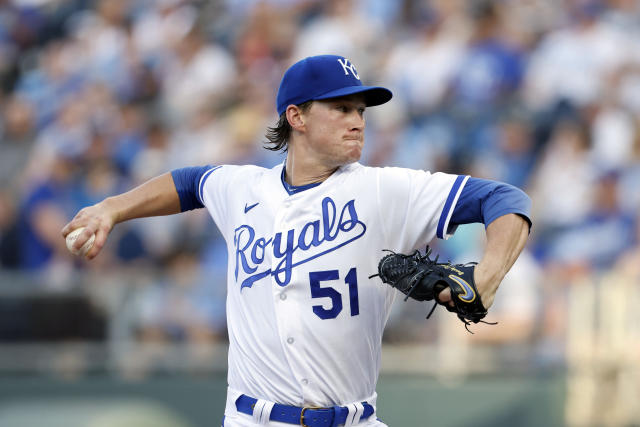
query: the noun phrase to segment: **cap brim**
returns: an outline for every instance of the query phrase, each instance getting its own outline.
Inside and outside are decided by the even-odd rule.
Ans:
[[[366,106],[375,106],[383,104],[389,101],[393,96],[391,91],[383,87],[365,86],[352,86],[348,87],[345,87],[314,97],[313,100],[321,100],[341,97],[356,94],[363,94]]]

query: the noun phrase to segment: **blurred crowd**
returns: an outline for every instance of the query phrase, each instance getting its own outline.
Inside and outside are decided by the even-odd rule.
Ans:
[[[80,272],[102,280],[113,272],[148,275],[144,285],[136,286],[134,323],[140,340],[163,341],[192,339],[205,342],[224,339],[225,315],[226,246],[205,211],[120,224],[99,257],[88,264],[70,256],[59,231],[79,209],[174,168],[205,164],[248,163],[271,167],[285,158],[262,148],[266,128],[276,123],[275,96],[281,75],[292,62],[313,54],[332,53],[351,58],[366,83],[384,85],[395,93],[392,103],[367,111],[366,145],[362,163],[374,166],[399,166],[470,175],[508,182],[524,189],[533,199],[533,227],[528,247],[499,292],[493,314],[504,327],[483,329],[472,339],[489,344],[556,342],[543,350],[551,354],[561,340],[566,289],[581,277],[595,277],[613,269],[624,271],[640,285],[640,2],[636,0],[216,0],[0,0],[0,271],[24,274],[45,289],[62,292],[80,284],[71,279]],[[392,316],[386,340],[432,340],[433,329],[419,321],[423,307],[408,305]],[[482,228],[462,226],[454,239],[436,244],[442,258],[462,261],[476,259],[482,248]],[[104,295],[95,305],[113,311],[113,304]]]

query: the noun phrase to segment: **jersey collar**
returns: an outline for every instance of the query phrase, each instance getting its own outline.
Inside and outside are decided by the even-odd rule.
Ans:
[[[295,186],[290,184],[286,182],[285,177],[286,167],[287,166],[283,165],[281,176],[281,181],[285,189],[289,195],[297,194],[298,193],[317,186],[321,184],[322,182],[306,184],[307,185]]]

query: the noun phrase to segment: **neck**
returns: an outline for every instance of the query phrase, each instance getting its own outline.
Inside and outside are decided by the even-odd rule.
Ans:
[[[331,176],[338,168],[337,166],[329,167],[311,162],[307,159],[297,158],[292,153],[288,153],[286,163],[285,181],[289,184],[295,186],[300,186],[315,183],[322,182]]]
[[[287,155],[285,179],[288,184],[295,186],[300,186],[315,183],[322,182],[331,176],[338,168],[338,166],[332,165],[326,165],[310,156],[304,156],[297,152],[293,147],[291,147]]]

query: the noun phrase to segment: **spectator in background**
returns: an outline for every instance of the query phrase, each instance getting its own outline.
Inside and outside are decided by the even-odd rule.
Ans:
[[[171,47],[176,46],[179,40],[183,39],[194,26],[198,16],[198,11],[195,6],[179,0],[159,0],[151,2],[134,13],[133,22],[133,37],[135,45],[142,58],[143,62],[155,65],[162,61],[170,51]]]
[[[300,28],[292,55],[293,59],[297,60],[305,57],[332,52],[337,52],[359,64],[359,73],[366,75],[373,74],[369,71],[378,65],[374,63],[376,50],[381,47],[378,39],[380,34],[384,33],[385,29],[376,27],[376,22],[366,21],[363,16],[359,14],[354,0],[329,0],[322,3],[324,12],[318,15],[306,25]]]
[[[636,212],[634,231],[632,239],[634,244],[618,258],[614,267],[614,271],[621,273],[632,283],[640,284],[640,212]]]
[[[132,50],[132,45],[127,14],[128,2],[124,0],[97,0],[95,4],[95,10],[86,10],[81,13],[76,14],[69,24],[70,37],[84,53],[83,73],[91,80],[102,82],[117,94],[125,93],[127,87],[131,87],[131,73],[128,67],[135,61],[136,52]]]
[[[71,40],[56,40],[46,45],[39,53],[33,68],[26,69],[16,82],[15,93],[31,105],[35,114],[34,119],[34,126],[38,131],[54,122],[60,108],[66,105],[68,100],[82,88],[88,76],[84,67],[84,52],[79,45]]]
[[[72,158],[60,156],[56,156],[51,159],[47,174],[29,185],[19,208],[19,227],[21,239],[20,252],[21,268],[28,272],[41,273],[43,277],[50,276],[52,283],[61,284],[67,277],[53,278],[51,273],[59,260],[68,259],[68,252],[64,243],[60,241],[58,229],[67,219],[70,213],[65,210],[74,206],[71,200],[71,194],[73,186],[73,175],[75,171]]]
[[[499,121],[500,115],[504,113],[517,98],[524,71],[524,59],[522,54],[509,40],[505,39],[501,11],[496,2],[492,0],[481,0],[467,4],[471,33],[464,53],[458,63],[451,83],[447,101],[450,107],[450,113],[455,124],[455,137],[451,156],[455,161],[455,169],[467,169],[473,160],[472,150],[482,145],[482,136],[492,128]]]
[[[11,89],[20,72],[20,57],[31,49],[35,48],[49,37],[51,32],[55,31],[55,24],[45,11],[35,6],[18,2],[4,2],[0,11],[0,77],[3,91]]]
[[[11,96],[4,104],[2,110],[2,120],[0,130],[0,188],[6,189],[11,193],[17,192],[19,187],[23,185],[23,173],[29,161],[35,135],[34,122],[34,111],[29,103],[17,96]]]
[[[640,115],[636,115],[635,125],[636,131],[630,155],[627,160],[627,164],[622,168],[618,191],[620,202],[624,210],[631,213],[640,212],[640,191],[637,191],[640,180]]]
[[[109,157],[112,149],[110,142],[113,134],[119,130],[121,120],[120,116],[122,108],[118,99],[109,87],[102,82],[98,81],[89,81],[84,87],[81,95],[82,101],[87,112],[88,120],[89,125],[94,136],[98,135],[99,141],[93,141],[90,147],[91,152],[90,156],[99,155],[103,157]],[[98,144],[98,148],[93,146]]]
[[[499,108],[512,99],[519,88],[523,77],[524,67],[522,54],[503,37],[503,26],[499,8],[494,1],[488,0],[469,2],[469,13],[472,24],[472,32],[467,49],[460,62],[453,83],[451,93],[451,101],[456,109],[467,114],[477,111],[485,112]]]
[[[121,188],[116,166],[106,158],[89,161],[87,160],[80,162],[76,176],[81,176],[80,180],[75,181],[73,185],[72,196],[75,206],[82,206],[94,203],[106,197]]]
[[[134,182],[141,183],[146,181],[160,172],[171,168],[171,158],[168,158],[167,153],[170,149],[170,137],[169,133],[170,129],[160,121],[153,121],[149,123],[145,133],[145,141],[141,150],[138,154],[135,159],[132,159],[133,166],[131,168]]]
[[[432,114],[441,106],[454,75],[459,66],[465,51],[465,34],[451,31],[442,13],[437,9],[424,7],[418,12],[418,16],[413,16],[414,28],[410,37],[392,46],[384,68],[384,81],[388,80],[395,90],[394,95],[400,98],[402,106],[410,117]]]
[[[174,124],[178,124],[202,108],[208,105],[222,105],[226,101],[225,96],[230,96],[235,82],[236,68],[233,57],[226,50],[214,43],[208,43],[198,27],[194,26],[182,39],[178,40],[167,60],[163,65],[161,73],[162,95],[162,104],[165,109],[166,117]]]
[[[14,271],[20,268],[20,236],[18,226],[17,210],[11,196],[5,188],[0,189],[0,271],[5,269]]]
[[[411,17],[412,31],[411,36],[392,46],[384,67],[384,81],[390,81],[394,91],[394,96],[399,96],[402,102],[397,103],[392,118],[384,118],[380,121],[399,135],[391,140],[386,152],[374,154],[385,160],[380,163],[430,170],[449,170],[450,154],[455,138],[455,121],[443,112],[441,108],[454,75],[464,54],[465,34],[453,30],[442,5],[430,7],[414,5],[415,9]],[[371,137],[368,141],[375,143],[376,134]]]
[[[117,106],[118,110],[107,135],[109,142],[111,160],[123,176],[130,176],[135,172],[132,167],[135,162],[138,155],[144,148],[146,141],[146,136],[145,134],[147,125],[146,120],[147,117],[142,105],[131,103],[122,103]]]
[[[593,184],[594,190],[594,197],[587,215],[580,221],[576,222],[560,233],[551,244],[549,257],[560,263],[569,264],[582,264],[588,269],[594,269],[600,271],[611,268],[619,257],[634,244],[634,218],[622,210],[618,197],[617,188],[620,174],[616,171],[606,171],[599,176]]]
[[[205,104],[195,111],[178,126],[174,127],[174,131],[167,140],[169,144],[166,148],[165,155],[169,161],[167,167],[174,168],[178,165],[206,163],[211,164],[223,164],[228,155],[227,150],[232,141],[228,120],[211,105]],[[251,128],[251,123],[247,126]]]
[[[79,93],[61,102],[60,108],[54,120],[40,131],[36,140],[29,167],[29,177],[42,177],[42,173],[46,174],[48,170],[46,165],[50,162],[56,162],[60,156],[64,156],[69,160],[82,157],[88,151],[91,141],[91,128],[87,109],[83,97]]]
[[[173,343],[183,347],[186,352],[187,364],[197,370],[202,369],[209,370],[211,362],[211,345],[224,336],[225,320],[224,308],[225,302],[224,296],[217,292],[215,288],[224,288],[224,280],[218,281],[204,275],[195,250],[187,248],[183,248],[168,255],[162,262],[165,271],[158,276],[162,278],[141,291],[137,299],[139,317],[137,321],[137,330],[142,344]],[[163,350],[158,354],[148,353],[150,369],[162,367],[162,357],[168,355]]]
[[[591,154],[596,162],[602,167],[608,169],[621,169],[627,166],[633,159],[634,142],[638,136],[636,129],[637,124],[632,113],[611,101],[607,101],[606,97],[595,109],[594,117],[592,125],[593,135],[593,143],[591,149]],[[611,87],[612,91],[616,88]]]
[[[589,153],[590,138],[588,129],[585,124],[575,119],[566,119],[558,124],[554,129],[550,139],[540,157],[532,178],[531,194],[534,201],[535,216],[540,223],[540,227],[544,230],[548,230],[552,234],[557,230],[583,220],[588,213],[592,198],[591,178],[596,174]]]
[[[535,141],[532,126],[526,118],[525,113],[514,108],[512,112],[506,113],[499,119],[495,126],[489,129],[480,140],[481,144],[473,148],[474,152],[471,175],[507,182],[520,188],[528,187],[530,177],[534,167],[536,158]]]
[[[634,50],[633,39],[629,39],[618,29],[600,21],[603,5],[596,1],[579,1],[566,4],[570,19],[568,23],[553,29],[544,35],[536,49],[532,52],[527,72],[527,81],[524,94],[531,109],[536,110],[548,108],[564,99],[574,106],[581,107],[597,102],[605,93],[603,86],[609,76],[627,61],[629,52]]]
[[[273,86],[279,84],[279,76],[275,73],[279,68],[275,65],[290,55],[294,45],[297,31],[294,10],[288,9],[284,11],[275,7],[267,2],[261,2],[248,14],[239,27],[238,33],[234,41],[235,57],[240,73],[246,73],[253,77],[255,83],[261,81]],[[242,78],[248,79],[250,76],[243,76]]]

